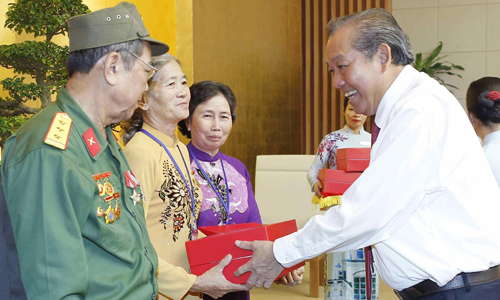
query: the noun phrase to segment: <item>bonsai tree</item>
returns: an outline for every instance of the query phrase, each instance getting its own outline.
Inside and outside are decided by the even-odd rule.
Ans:
[[[439,77],[440,75],[445,74],[454,76],[463,77],[459,74],[455,73],[454,70],[459,70],[463,71],[464,69],[462,66],[451,63],[447,61],[443,61],[441,60],[449,55],[438,57],[442,49],[442,42],[440,42],[439,46],[435,48],[431,54],[425,59],[422,58],[422,53],[418,53],[412,66],[419,71],[423,72],[427,74],[431,77],[435,79],[443,85],[447,87],[458,89],[456,86],[449,84],[445,83],[444,80]]]
[[[4,144],[6,139],[20,126],[34,114],[51,103],[51,95],[67,82],[66,63],[69,52],[69,46],[59,46],[51,41],[53,37],[60,34],[65,35],[68,31],[67,22],[70,17],[90,12],[88,7],[79,0],[19,0],[9,4],[4,27],[12,30],[18,34],[24,32],[35,37],[45,37],[44,41],[28,41],[7,45],[0,45],[0,66],[9,69],[13,69],[15,76],[0,81],[8,96],[0,99],[0,147]],[[31,100],[39,100],[40,107],[27,107],[26,102]],[[25,83],[25,77],[20,75],[32,76],[36,83]]]

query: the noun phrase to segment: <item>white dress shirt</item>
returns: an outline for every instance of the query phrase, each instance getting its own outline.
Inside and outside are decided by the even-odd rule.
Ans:
[[[406,66],[385,94],[377,110],[375,122],[381,129],[377,142],[372,147],[370,165],[353,185],[343,195],[341,205],[332,208],[323,216],[315,216],[298,232],[277,240],[274,245],[274,255],[283,266],[288,267],[324,252],[352,250],[372,245],[376,268],[383,280],[397,291],[412,286],[428,278],[442,286],[459,273],[481,271],[500,264],[500,223],[497,216],[500,211],[500,191],[471,125],[464,111],[452,94],[437,82],[410,66]]]
[[[489,134],[484,138],[483,143],[483,149],[487,159],[495,177],[498,184],[500,187],[500,131],[496,131]]]
[[[354,134],[353,130],[346,125],[341,129],[333,132],[326,135],[321,142],[318,148],[317,155],[307,175],[313,192],[314,183],[318,182],[318,176],[319,170],[323,168],[328,161],[330,169],[337,169],[337,149],[352,148],[367,148],[371,147],[371,134],[367,132],[361,127],[359,134]]]

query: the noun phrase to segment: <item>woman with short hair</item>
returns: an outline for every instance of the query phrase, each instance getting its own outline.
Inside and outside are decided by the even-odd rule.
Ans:
[[[237,285],[227,281],[221,271],[230,261],[230,257],[226,257],[220,264],[198,277],[187,272],[189,267],[184,242],[197,238],[197,221],[202,201],[202,194],[198,181],[192,176],[189,161],[189,156],[186,146],[179,141],[175,133],[178,122],[188,117],[189,111],[190,93],[186,78],[177,59],[168,53],[152,59],[152,65],[157,71],[149,81],[149,89],[143,96],[133,117],[122,127],[125,131],[124,139],[127,143],[124,151],[132,170],[139,182],[143,193],[134,195],[134,203],[144,206],[148,233],[159,258],[158,271],[159,299],[199,299],[198,296],[185,295],[190,292],[202,292],[217,298],[230,291],[247,290],[244,285]]]

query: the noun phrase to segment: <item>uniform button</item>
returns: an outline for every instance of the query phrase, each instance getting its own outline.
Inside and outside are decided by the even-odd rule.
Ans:
[[[148,253],[148,251],[146,247],[144,247],[145,252]]]
[[[152,297],[152,299],[155,299],[155,294],[153,294]]]
[[[132,215],[135,217],[133,218],[137,218],[135,212],[132,212]]]

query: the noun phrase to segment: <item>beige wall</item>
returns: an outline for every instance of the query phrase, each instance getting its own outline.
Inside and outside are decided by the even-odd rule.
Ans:
[[[236,111],[238,117],[225,144],[221,149],[225,153],[241,160],[247,167],[253,179],[255,174],[256,155],[265,154],[299,154],[301,150],[301,68],[302,64],[301,41],[301,0],[276,1],[262,0],[245,1],[223,0],[193,0],[193,51],[194,81],[210,80],[219,81],[227,85],[233,90],[238,103]]]
[[[459,90],[452,89],[452,91],[463,106],[465,105],[465,97],[468,85],[473,81],[485,76],[493,76],[500,77],[500,27],[499,23],[500,7],[500,0],[392,0],[392,12],[400,25],[409,37],[415,53],[421,52],[428,55],[438,44],[439,40],[443,42],[443,54],[450,56],[445,59],[464,67],[465,71],[460,73],[464,79],[448,76],[443,78],[446,82],[458,86]]]

